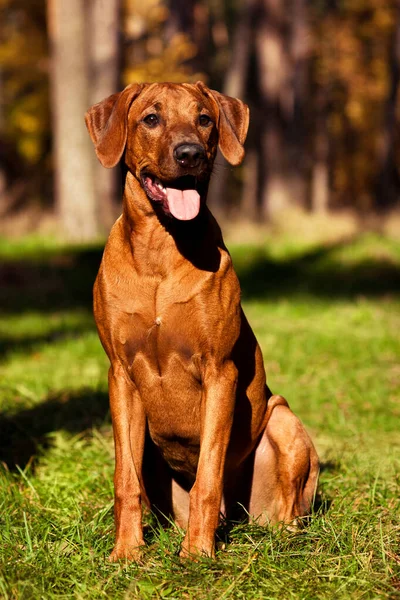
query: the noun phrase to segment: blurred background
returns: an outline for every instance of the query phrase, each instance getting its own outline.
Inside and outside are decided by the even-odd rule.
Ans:
[[[399,524],[400,500],[400,136],[400,0],[13,0],[0,0],[0,507],[0,594],[1,598],[62,598],[111,598],[190,597],[198,600],[227,597],[400,598]],[[92,289],[110,226],[121,210],[120,169],[106,170],[98,162],[84,122],[86,109],[132,82],[201,80],[221,92],[241,98],[250,105],[251,119],[244,164],[233,169],[218,155],[208,201],[221,224],[241,285],[243,306],[262,348],[270,389],[285,396],[308,429],[321,457],[321,509],[299,535],[253,529],[236,532],[214,568],[188,570],[175,562],[180,539],[176,527],[164,533],[148,528],[149,553],[142,566],[109,570],[104,561],[113,544],[112,489],[114,455],[107,389],[108,361],[99,341],[92,314]]]
[[[98,165],[82,117],[89,106],[130,83],[146,81],[205,81],[210,87],[244,100],[250,105],[251,119],[244,166],[232,171],[219,157],[209,201],[219,218],[252,222],[280,223],[292,213],[303,222],[322,214],[333,220],[344,213],[361,227],[399,222],[399,134],[400,12],[396,0],[87,0],[0,0],[0,234],[17,235],[39,231],[56,233],[69,240],[89,241],[105,234],[120,211],[119,169],[108,171]]]

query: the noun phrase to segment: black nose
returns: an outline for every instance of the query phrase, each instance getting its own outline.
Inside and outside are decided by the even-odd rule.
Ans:
[[[173,154],[175,159],[181,166],[191,168],[197,167],[204,160],[205,156],[205,152],[203,147],[198,144],[185,143],[176,147]]]

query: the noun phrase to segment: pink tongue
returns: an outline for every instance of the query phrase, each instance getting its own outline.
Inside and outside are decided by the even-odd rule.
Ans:
[[[200,197],[197,191],[194,189],[181,190],[167,187],[166,190],[169,210],[174,217],[180,220],[190,220],[196,217],[200,209]]]

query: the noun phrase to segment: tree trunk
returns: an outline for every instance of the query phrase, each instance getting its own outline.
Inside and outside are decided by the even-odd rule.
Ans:
[[[84,124],[83,116],[89,105],[89,73],[87,57],[87,43],[85,25],[85,0],[48,0],[48,24],[52,61],[51,81],[52,89],[52,108],[54,139],[54,152],[56,195],[56,203],[64,235],[71,240],[82,241],[92,240],[99,234],[99,218],[97,206],[94,179],[93,158],[93,149]]]
[[[255,46],[259,83],[258,97],[254,98],[260,110],[261,118],[260,123],[254,123],[261,137],[262,154],[259,167],[262,171],[261,187],[259,191],[260,213],[261,217],[266,220],[274,219],[291,205],[291,187],[288,166],[288,141],[285,136],[288,121],[292,115],[293,107],[293,99],[290,83],[290,62],[288,52],[286,10],[281,0],[260,0],[258,16],[255,33]]]
[[[327,123],[328,115],[328,100],[327,96],[328,92],[324,84],[320,83],[316,92],[316,97],[314,123],[315,129],[313,142],[314,146],[313,151],[313,162],[311,184],[311,190],[310,207],[312,212],[323,214],[328,211],[330,194],[329,173],[329,156],[330,152],[329,135]]]
[[[246,0],[242,13],[238,15],[236,28],[234,34],[232,46],[230,65],[226,74],[223,89],[223,93],[229,96],[239,98],[245,101],[246,82],[249,65],[249,58],[251,50],[251,15],[253,0]],[[229,186],[229,177],[231,170],[229,165],[220,152],[218,152],[216,163],[216,170],[217,176],[212,178],[210,186],[209,201],[209,205],[216,213],[220,215],[229,211],[230,207],[227,201],[227,190]],[[247,178],[245,177],[244,193],[247,200],[252,200],[247,198]]]
[[[88,26],[90,73],[90,82],[89,105],[94,104],[119,90],[119,59],[120,39],[119,30],[121,6],[121,0],[90,0],[86,3],[88,14],[87,22]],[[119,187],[115,169],[106,169],[99,163],[93,151],[93,165],[95,180],[95,188],[101,226],[105,231],[109,230],[117,215],[117,191]]]
[[[395,149],[396,137],[396,105],[398,96],[400,73],[400,9],[398,6],[397,11],[396,25],[392,45],[390,61],[391,80],[389,93],[385,108],[384,120],[379,147],[378,160],[380,167],[376,189],[376,207],[380,210],[386,210],[392,208],[398,200],[399,196],[399,192],[400,178],[397,170]]]
[[[0,159],[0,215],[4,212],[6,208],[6,195],[7,181],[5,167]],[[3,71],[0,65],[0,136],[4,135],[3,134],[4,126],[4,117],[3,88]]]
[[[166,37],[168,41],[171,41],[173,37],[179,33],[186,33],[191,39],[193,38],[194,20],[194,3],[186,0],[169,0],[168,4],[169,12],[168,19],[166,25]]]
[[[311,124],[310,103],[310,56],[311,52],[310,43],[311,34],[309,24],[308,5],[307,0],[293,0],[293,6],[291,20],[290,41],[290,52],[292,64],[292,83],[293,105],[288,134],[290,155],[289,156],[289,166],[291,173],[293,202],[306,209],[311,170],[311,148],[309,144]]]

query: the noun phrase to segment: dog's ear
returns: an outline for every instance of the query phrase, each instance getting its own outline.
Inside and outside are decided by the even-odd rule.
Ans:
[[[243,146],[246,138],[249,124],[249,109],[247,105],[238,99],[227,96],[214,90],[210,90],[203,82],[199,81],[195,84],[201,91],[213,101],[217,108],[219,137],[219,147],[223,155],[228,162],[235,166],[241,163],[245,154]]]
[[[127,137],[128,114],[131,104],[140,93],[146,84],[130,84],[123,91],[112,95],[91,107],[85,115],[85,122],[94,145],[97,157],[103,166],[109,168],[114,167],[120,160],[125,148]]]

